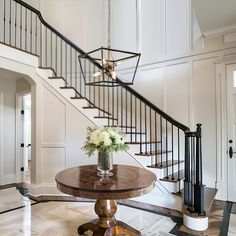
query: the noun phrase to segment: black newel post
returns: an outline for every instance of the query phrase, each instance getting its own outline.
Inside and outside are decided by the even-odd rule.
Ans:
[[[186,132],[185,135],[185,171],[184,188],[184,204],[186,204],[189,206],[191,206],[193,202],[192,195],[192,191],[191,174],[191,169],[190,162],[191,164],[190,155],[190,142],[191,132]]]
[[[196,137],[196,181],[194,187],[194,208],[195,212],[200,213],[198,214],[203,215],[205,214],[204,209],[204,186],[202,183],[202,154],[201,135],[201,124],[197,124]]]

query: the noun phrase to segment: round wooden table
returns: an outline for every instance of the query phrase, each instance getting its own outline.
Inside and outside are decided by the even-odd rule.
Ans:
[[[156,175],[146,169],[137,167],[122,165],[114,165],[112,171],[114,175],[110,177],[101,177],[97,176],[97,165],[88,165],[86,166],[81,166],[67,169],[60,172],[56,175],[55,179],[57,183],[57,188],[63,193],[84,198],[96,199],[96,201],[94,209],[99,218],[91,222],[79,226],[78,233],[81,234],[89,230],[93,231],[93,236],[98,236],[102,235],[109,236],[134,236],[141,235],[141,233],[128,225],[121,221],[117,221],[114,216],[117,210],[117,205],[115,199],[122,199],[135,197],[147,193],[153,189],[156,179]]]

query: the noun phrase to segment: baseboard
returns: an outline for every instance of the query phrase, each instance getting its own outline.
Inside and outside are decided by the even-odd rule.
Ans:
[[[33,197],[37,197],[45,195],[62,195],[62,193],[57,189],[56,184],[48,184],[44,183],[46,184],[30,184],[29,187],[29,195]]]

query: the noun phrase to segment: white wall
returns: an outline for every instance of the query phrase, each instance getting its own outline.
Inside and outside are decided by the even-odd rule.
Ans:
[[[2,125],[1,129],[0,134],[2,138],[1,143],[1,148],[0,155],[2,155],[1,159],[2,159],[0,168],[1,170],[1,184],[15,183],[15,175],[16,171],[15,160],[16,162],[15,155],[15,102],[16,84],[16,80],[6,77],[0,77],[0,91],[2,94],[1,98],[3,107],[2,110]]]

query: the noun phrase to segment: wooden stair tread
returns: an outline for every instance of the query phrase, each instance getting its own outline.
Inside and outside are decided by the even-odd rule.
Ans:
[[[47,78],[51,79],[63,79],[64,81],[64,78],[63,77],[59,77],[54,76],[50,77]]]
[[[135,134],[140,135],[146,135],[146,133],[136,132],[124,132],[127,134],[132,134],[137,135]]]
[[[98,118],[105,119],[117,120],[117,118],[115,118],[107,116],[94,116],[95,119],[100,119]]]
[[[80,97],[76,96],[77,97],[71,97],[71,99],[83,99],[88,100],[84,97]]]
[[[65,86],[63,87],[59,87],[62,89],[71,89],[75,90],[74,87],[70,86]]]
[[[130,142],[125,142],[125,144],[143,144],[141,145],[150,144],[157,144],[162,142],[160,141],[155,141],[157,142],[153,141],[144,141],[146,142],[142,141],[143,142],[139,141],[136,142],[134,141]]]
[[[172,174],[167,176],[169,177],[167,178],[165,177],[159,180],[163,181],[177,183],[178,181],[178,174],[179,172],[179,176],[180,180],[184,179],[185,175],[184,177],[184,170],[182,170],[173,174],[173,180],[172,178]]]
[[[118,125],[109,125],[111,126],[106,125],[105,127],[111,127],[124,128],[130,128],[134,129],[137,127],[132,126]]]
[[[170,151],[162,150],[163,151],[159,150],[157,151],[152,152],[148,151],[150,152],[137,153],[134,155],[141,156],[150,156],[159,155],[172,152],[173,151],[168,150]]]
[[[181,161],[175,160],[172,162],[172,160],[167,160],[169,161],[163,161],[162,163],[160,162],[146,167],[152,168],[156,168],[161,169],[168,167],[173,165],[171,164],[175,165],[179,163],[183,163],[185,161]]]
[[[107,115],[111,115],[111,114],[104,110],[96,106],[85,106],[81,108],[86,109],[97,109],[107,114]]]

